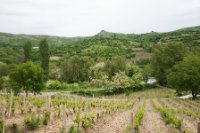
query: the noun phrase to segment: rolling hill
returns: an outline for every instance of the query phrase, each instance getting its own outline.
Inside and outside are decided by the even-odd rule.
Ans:
[[[135,57],[135,49],[140,48],[147,52],[151,52],[152,48],[155,44],[160,43],[178,42],[192,46],[200,44],[200,26],[196,26],[194,27],[184,28],[170,32],[160,33],[156,32],[152,32],[143,34],[132,34],[114,33],[103,30],[95,35],[88,37],[61,37],[57,36],[35,35],[14,34],[4,33],[0,33],[0,61],[7,63],[17,63],[23,61],[23,46],[26,41],[29,40],[31,41],[33,46],[38,46],[40,40],[45,38],[47,39],[51,49],[51,55],[67,57],[76,55],[81,56],[89,56],[96,59],[101,57],[105,58],[109,58],[113,56],[123,56],[127,58],[131,58]],[[33,57],[35,61],[38,59],[38,52],[35,50],[33,50]]]

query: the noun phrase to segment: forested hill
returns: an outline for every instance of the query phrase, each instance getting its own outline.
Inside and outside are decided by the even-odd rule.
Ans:
[[[188,40],[196,42],[199,42],[200,30],[200,26],[194,26],[196,27],[191,27],[179,29],[171,32],[161,33],[155,32],[153,31],[149,33],[141,34],[130,34],[116,33],[108,32],[104,30],[93,36],[89,37],[61,37],[57,36],[39,35],[32,35],[18,34],[14,34],[4,33],[0,32],[0,44],[21,45],[25,43],[28,40],[32,41],[33,46],[34,45],[38,45],[39,41],[44,38],[46,38],[48,41],[50,45],[72,44],[75,43],[82,41],[86,39],[103,38],[123,39],[125,40],[139,42],[145,42],[143,41],[152,42],[157,42],[176,41],[181,41],[185,42]]]
[[[38,46],[40,41],[45,38],[50,46],[51,55],[54,55],[64,57],[68,57],[76,55],[79,56],[89,56],[95,59],[98,58],[108,58],[114,56],[122,56],[130,59],[137,56],[137,51],[151,52],[154,44],[161,43],[178,42],[192,46],[200,44],[200,26],[195,26],[197,27],[192,27],[180,29],[175,31],[163,33],[154,32],[154,31],[144,34],[132,34],[114,33],[103,30],[95,35],[88,37],[60,37],[56,36],[34,35],[12,34],[4,33],[0,33],[0,62],[9,63],[7,64],[14,63],[20,63],[23,59],[23,46],[26,41],[31,41],[33,47]],[[33,61],[38,61],[38,52],[33,49]],[[146,53],[138,53],[143,56]]]
[[[0,44],[3,45],[1,44],[14,45],[23,45],[27,40],[32,42],[33,46],[37,46],[41,40],[42,39],[47,39],[49,44],[52,45],[70,44],[74,43],[78,41],[84,40],[85,39],[89,37],[62,37],[56,36],[40,35],[34,35],[18,34],[14,34],[4,33],[0,32]]]

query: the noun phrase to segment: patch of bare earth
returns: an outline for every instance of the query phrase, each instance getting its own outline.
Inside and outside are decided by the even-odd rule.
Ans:
[[[146,58],[150,58],[152,54],[148,52],[142,51],[137,51],[136,53],[135,51],[135,56],[134,60],[137,60],[135,61]]]
[[[131,113],[134,112],[135,112],[135,110],[139,107],[140,103],[138,101],[135,106],[132,110],[120,111],[111,115],[104,116],[97,121],[92,127],[92,128],[88,130],[88,133],[124,133],[128,124],[130,123],[131,119]]]
[[[165,123],[162,119],[159,112],[157,111],[153,108],[151,103],[150,100],[146,100],[146,102],[144,117],[142,121],[141,126],[139,128],[140,133],[171,133],[176,132],[173,127],[170,126],[165,124]]]
[[[21,110],[16,110],[14,115],[11,115],[11,117],[6,117],[6,123],[7,125],[16,124],[22,124],[24,119],[25,114],[21,114],[20,111]],[[36,108],[31,109],[34,111],[32,112],[36,112]]]
[[[52,61],[59,61],[61,57],[59,56],[51,56],[50,59]]]

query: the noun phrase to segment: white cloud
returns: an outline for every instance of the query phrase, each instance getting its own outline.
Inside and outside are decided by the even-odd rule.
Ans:
[[[72,0],[4,0],[0,0],[0,31],[3,32],[37,34],[62,35],[63,36],[79,36],[92,35],[98,32],[103,29],[114,32],[133,33],[142,33],[152,31],[152,30],[160,32],[174,30],[183,27],[191,26],[200,24],[200,1],[198,0]]]

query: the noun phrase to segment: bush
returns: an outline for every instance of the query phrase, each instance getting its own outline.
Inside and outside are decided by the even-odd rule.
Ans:
[[[47,89],[52,90],[58,90],[62,89],[62,85],[60,81],[56,80],[50,80],[52,81],[48,81],[47,84]]]
[[[80,132],[76,127],[75,129],[74,125],[70,127],[69,132],[70,133],[80,133]]]
[[[43,115],[43,124],[46,125],[47,125],[49,120],[50,120],[50,111],[45,111]]]
[[[39,126],[39,122],[40,122],[39,118],[35,116],[37,115],[33,114],[31,115],[29,115],[24,118],[24,123],[26,128],[30,130],[34,130],[35,129]]]
[[[76,90],[80,88],[79,84],[77,83],[70,83],[72,84],[68,83],[63,83],[62,86],[64,90]]]
[[[82,120],[79,113],[76,115],[76,117],[74,121],[76,123],[77,123],[79,129],[79,126],[82,121]]]
[[[34,99],[32,102],[33,104],[37,106],[38,109],[40,109],[45,103],[46,102],[45,99]]]

